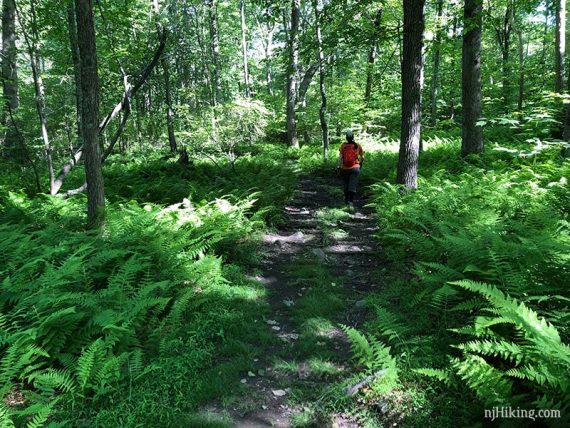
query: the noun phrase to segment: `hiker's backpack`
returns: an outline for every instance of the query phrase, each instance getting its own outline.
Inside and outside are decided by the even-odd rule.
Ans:
[[[341,152],[343,161],[343,168],[351,168],[357,164],[358,146],[351,144],[345,144]]]

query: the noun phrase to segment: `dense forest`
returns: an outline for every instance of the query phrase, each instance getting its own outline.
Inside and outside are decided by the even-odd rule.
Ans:
[[[0,138],[0,426],[200,427],[569,426],[570,410],[570,49],[567,45],[566,0],[2,0],[2,26]],[[365,150],[355,202],[345,205],[339,170],[339,146],[352,137]]]

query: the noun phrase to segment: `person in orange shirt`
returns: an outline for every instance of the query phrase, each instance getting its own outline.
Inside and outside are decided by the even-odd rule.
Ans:
[[[350,130],[346,132],[346,143],[341,144],[339,151],[339,168],[342,178],[343,178],[345,202],[346,204],[353,205],[355,194],[356,196],[359,175],[364,159],[364,152],[361,146],[354,141],[354,133]]]

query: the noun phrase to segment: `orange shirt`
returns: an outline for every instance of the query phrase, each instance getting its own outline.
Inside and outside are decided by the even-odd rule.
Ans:
[[[354,165],[350,167],[347,167],[343,165],[342,160],[341,163],[341,169],[347,169],[345,170],[352,169],[358,167],[360,167],[360,163],[358,159],[358,158],[357,159]],[[356,148],[357,153],[357,157],[363,157],[364,156],[364,152],[361,145],[357,143],[357,150]],[[342,157],[342,152],[344,147],[348,145],[353,146],[353,144],[351,143],[342,143],[340,147],[339,152],[341,159]]]

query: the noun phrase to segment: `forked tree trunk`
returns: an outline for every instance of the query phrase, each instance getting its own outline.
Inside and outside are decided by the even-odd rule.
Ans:
[[[556,0],[556,20],[555,43],[555,92],[562,93],[564,86],[564,70],[566,27],[566,0]]]
[[[313,0],[313,6],[315,15],[316,29],[316,33],[318,48],[319,78],[319,85],[321,97],[321,105],[319,113],[320,123],[322,132],[323,150],[324,159],[328,161],[329,153],[329,137],[328,126],[326,118],[327,101],[326,97],[325,80],[325,62],[322,39],[320,21],[320,14],[318,8],[318,0]]]
[[[424,10],[425,0],[404,0],[403,56],[402,61],[402,105],[401,138],[396,182],[403,185],[408,189],[417,189],[417,173],[420,141],[421,135],[421,82],[423,63],[423,35],[425,23],[424,18]]]
[[[80,55],[80,59],[82,102],[83,134],[85,161],[85,171],[87,186],[88,207],[87,212],[87,227],[92,229],[101,227],[104,221],[105,200],[100,151],[98,140],[98,115],[99,111],[97,62],[95,32],[93,14],[93,0],[75,0],[78,37],[78,44]]]
[[[10,123],[10,112],[14,112],[19,107],[17,68],[16,26],[16,10],[14,0],[3,0],[2,13],[2,61],[1,72],[3,92],[3,107],[0,120],[3,126]],[[8,147],[14,147],[17,143],[17,134],[11,125],[9,127],[3,143]]]
[[[463,38],[462,59],[462,93],[463,115],[462,140],[461,155],[463,156],[473,153],[481,153],[484,149],[482,127],[476,124],[480,119],[482,110],[481,97],[481,48],[483,0],[465,0],[464,11],[464,27],[470,30],[464,32]]]
[[[299,143],[297,134],[296,119],[296,114],[295,109],[297,97],[297,83],[299,48],[299,37],[298,33],[299,29],[300,11],[300,0],[292,0],[291,5],[291,23],[289,31],[289,62],[287,70],[287,93],[286,108],[287,134],[288,144],[294,148],[299,148]]]

